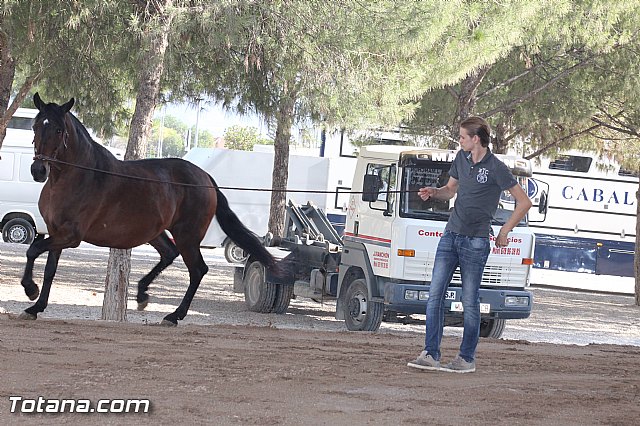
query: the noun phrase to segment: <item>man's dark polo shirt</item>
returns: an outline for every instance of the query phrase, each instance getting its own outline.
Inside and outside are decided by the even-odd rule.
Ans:
[[[449,172],[450,176],[458,180],[458,189],[453,211],[446,226],[446,230],[466,236],[477,237],[488,237],[491,233],[491,220],[497,209],[501,192],[512,187],[518,183],[506,165],[501,161],[489,150],[480,162],[472,164],[471,153],[460,150],[456,156]]]

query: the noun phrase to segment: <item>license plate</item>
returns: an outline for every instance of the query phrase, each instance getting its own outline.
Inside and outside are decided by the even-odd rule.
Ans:
[[[453,302],[452,301],[450,310],[453,312],[463,312],[463,306],[462,302]],[[486,303],[481,303],[480,306],[480,312],[485,314],[490,313],[490,304]]]
[[[448,300],[455,300],[456,298],[456,291],[447,291],[445,295],[445,299]]]

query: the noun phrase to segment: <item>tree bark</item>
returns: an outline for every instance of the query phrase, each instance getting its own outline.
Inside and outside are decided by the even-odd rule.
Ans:
[[[171,8],[172,0],[156,3],[155,15],[147,25],[146,44],[144,53],[140,57],[138,67],[140,71],[135,110],[132,119],[127,147],[124,160],[132,160],[142,158],[146,155],[148,139],[151,132],[153,116],[157,102],[163,70],[165,53],[168,45],[168,36],[173,15],[167,11]],[[111,249],[105,287],[105,296],[103,306],[102,318],[106,320],[125,321],[128,293],[130,266],[130,250]]]
[[[460,84],[460,89],[459,93],[454,92],[456,97],[456,115],[451,127],[451,141],[448,147],[450,149],[457,149],[458,145],[458,139],[460,124],[462,121],[472,115],[477,101],[477,94],[478,88],[491,68],[491,66],[486,66],[477,70],[473,73],[467,76]]]
[[[108,263],[108,267],[105,282],[105,291],[101,319],[105,320],[122,321],[126,321],[128,280],[131,266],[130,259],[131,250],[127,250],[111,249]]]
[[[287,196],[286,192],[288,179],[289,147],[293,120],[295,97],[288,89],[286,82],[276,117],[277,125],[274,146],[274,161],[273,165],[271,202],[268,229],[275,236],[282,237],[284,233],[284,227],[285,209]]]

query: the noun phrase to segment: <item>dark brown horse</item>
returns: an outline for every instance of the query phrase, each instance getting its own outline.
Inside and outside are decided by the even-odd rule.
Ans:
[[[164,318],[163,324],[175,325],[185,317],[202,278],[208,270],[200,250],[200,244],[214,215],[225,233],[238,245],[267,267],[275,267],[275,261],[254,234],[244,226],[230,209],[226,199],[210,176],[197,166],[180,159],[151,159],[135,161],[120,161],[101,145],[93,141],[86,129],[70,111],[74,103],[74,98],[62,105],[51,103],[45,104],[36,92],[34,102],[39,111],[33,126],[35,155],[31,170],[34,180],[41,182],[47,181],[42,190],[39,201],[39,208],[49,231],[48,238],[35,241],[27,250],[27,262],[21,283],[30,301],[40,296],[35,304],[24,311],[20,318],[33,319],[46,308],[50,290],[62,249],[78,246],[82,240],[98,246],[126,249],[149,243],[159,252],[161,260],[138,284],[137,301],[141,310],[148,304],[147,290],[150,283],[180,254],[190,274],[189,287],[179,307]],[[48,251],[41,293],[33,280],[33,265],[37,257]],[[172,234],[175,243],[165,234],[166,229]]]

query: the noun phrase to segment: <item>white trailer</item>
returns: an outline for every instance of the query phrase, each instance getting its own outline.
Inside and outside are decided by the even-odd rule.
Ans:
[[[231,208],[251,231],[261,236],[267,233],[270,208],[274,153],[270,152],[243,151],[215,148],[193,148],[182,158],[199,166],[213,177],[227,198]],[[295,191],[287,194],[288,199],[309,201],[324,211],[338,230],[343,229],[350,189],[356,162],[355,158],[331,158],[300,155],[290,155],[288,173],[288,190]],[[245,259],[245,253],[226,236],[214,218],[201,244],[204,247],[224,247],[227,260],[234,263],[242,263]],[[331,193],[309,192],[302,191],[326,191]]]

